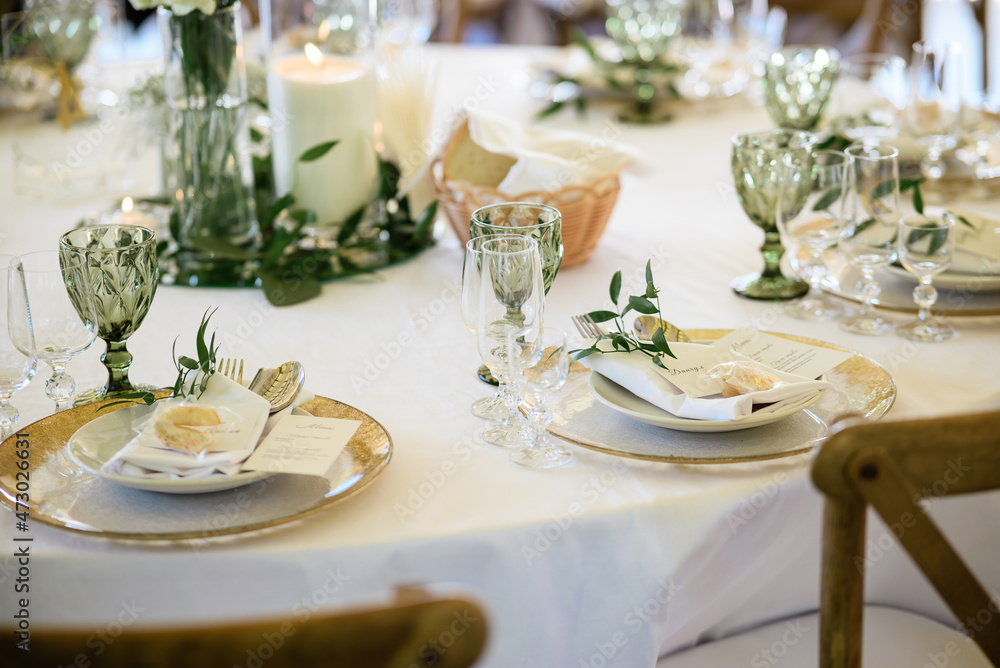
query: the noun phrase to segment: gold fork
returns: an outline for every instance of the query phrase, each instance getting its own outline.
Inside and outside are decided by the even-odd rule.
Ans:
[[[243,359],[238,359],[238,368],[236,358],[221,358],[219,362],[217,370],[227,377],[241,385],[243,382],[243,371],[244,363]]]

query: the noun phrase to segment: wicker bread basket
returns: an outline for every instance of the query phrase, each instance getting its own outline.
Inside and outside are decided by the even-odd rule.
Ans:
[[[454,132],[442,154],[437,158],[433,167],[433,178],[438,199],[458,237],[465,243],[470,238],[470,221],[475,210],[485,205],[514,201],[546,204],[555,207],[562,215],[562,236],[564,248],[563,267],[572,266],[583,262],[593,253],[610,217],[620,190],[619,174],[615,173],[606,175],[585,186],[566,187],[552,193],[542,190],[511,195],[502,193],[494,187],[481,181],[499,182],[506,173],[503,161],[511,159],[501,156],[497,156],[473,145],[470,154],[467,124],[461,124]],[[498,162],[483,169],[471,167],[470,161],[492,161]]]

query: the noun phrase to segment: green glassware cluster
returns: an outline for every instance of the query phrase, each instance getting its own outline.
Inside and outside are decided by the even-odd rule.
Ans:
[[[476,210],[473,214],[470,225],[470,234],[472,238],[491,235],[520,234],[534,238],[539,244],[545,293],[548,292],[560,268],[564,252],[561,230],[562,224],[561,213],[553,207],[541,204],[515,202],[489,205]]]
[[[812,189],[813,150],[816,141],[815,136],[807,132],[787,130],[768,130],[741,134],[733,136],[731,163],[736,192],[741,206],[752,222],[764,231],[765,240],[760,249],[766,264],[762,273],[738,277],[732,284],[733,289],[742,296],[755,299],[778,300],[793,299],[808,292],[808,284],[800,279],[788,277],[782,274],[779,264],[784,252],[777,223],[778,216],[794,217],[800,211]]]
[[[156,291],[159,277],[154,233],[146,228],[125,224],[82,227],[67,233],[60,240],[60,252],[66,263],[82,262],[88,270],[97,311],[98,337],[106,341],[107,349],[101,359],[109,371],[109,379],[106,386],[90,393],[78,395],[77,404],[88,403],[108,396],[136,390],[127,376],[133,356],[126,350],[126,341],[138,328],[144,320]]]

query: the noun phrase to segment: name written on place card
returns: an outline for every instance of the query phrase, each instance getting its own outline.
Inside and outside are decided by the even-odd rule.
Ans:
[[[278,422],[241,467],[245,471],[265,471],[273,473],[289,473],[306,475],[323,476],[346,446],[360,425],[362,421],[330,418],[320,418],[309,415],[286,415]]]
[[[728,335],[714,342],[711,346],[730,349],[776,370],[794,374],[808,378],[816,378],[852,357],[854,353],[819,347],[768,334],[755,330],[734,330]]]

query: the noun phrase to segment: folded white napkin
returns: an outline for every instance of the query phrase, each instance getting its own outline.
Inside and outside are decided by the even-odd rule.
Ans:
[[[144,429],[101,467],[103,472],[152,479],[198,479],[233,475],[239,472],[240,465],[252,452],[258,443],[268,423],[270,405],[268,401],[217,372],[209,380],[207,388],[198,401],[199,405],[223,406],[240,416],[239,423],[215,438],[218,448],[195,454],[176,450],[164,445],[151,428]]]
[[[773,413],[804,399],[808,395],[830,387],[829,383],[778,371],[761,365],[757,365],[787,384],[777,386],[771,389],[725,398],[721,394],[704,397],[690,397],[669,381],[664,371],[655,366],[650,357],[638,352],[627,353],[595,354],[580,360],[588,367],[656,406],[676,416],[690,419],[728,421],[744,419],[752,415]],[[665,358],[664,363],[672,368],[685,368],[685,354],[702,353],[707,347],[696,344],[670,343],[670,347],[678,359]],[[749,359],[732,352],[719,350],[729,355],[730,359]],[[601,348],[611,349],[610,342],[604,341]]]
[[[1000,276],[1000,221],[994,220],[969,212],[951,210],[954,214],[962,216],[974,226],[974,230],[959,222],[956,226],[956,246],[949,272],[983,276]]]
[[[469,133],[475,143],[491,152],[505,155],[517,160],[497,189],[512,196],[543,190],[557,190],[569,186],[585,186],[602,176],[618,173],[628,165],[636,169],[644,169],[648,164],[638,151],[608,138],[539,126],[524,125],[481,111],[469,113]]]

